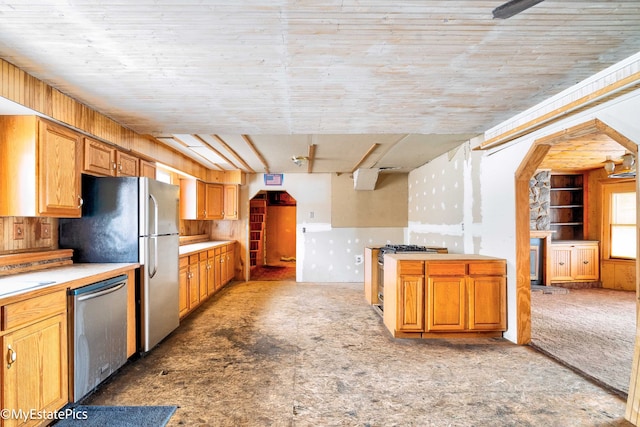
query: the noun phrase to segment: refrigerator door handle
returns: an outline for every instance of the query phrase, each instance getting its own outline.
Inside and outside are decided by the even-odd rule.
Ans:
[[[150,271],[149,276],[151,278],[153,278],[157,272],[158,266],[158,236],[151,236],[150,238],[153,242],[153,267]]]
[[[156,198],[151,194],[149,194],[149,200],[153,202],[154,208],[153,213],[154,211],[154,223],[153,230],[152,234],[156,236],[158,235],[158,204]]]

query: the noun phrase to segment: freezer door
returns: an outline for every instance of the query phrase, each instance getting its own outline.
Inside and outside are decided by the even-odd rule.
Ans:
[[[141,236],[154,235],[178,234],[179,192],[179,187],[148,178],[140,178],[140,204],[141,208],[140,223]]]
[[[145,257],[141,285],[141,308],[140,312],[141,322],[141,348],[145,352],[150,350],[179,325],[178,246],[178,235],[169,235],[141,238],[141,246],[145,246]]]

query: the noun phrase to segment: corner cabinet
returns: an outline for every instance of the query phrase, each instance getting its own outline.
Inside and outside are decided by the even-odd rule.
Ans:
[[[4,183],[0,196],[0,216],[39,216],[62,217],[81,217],[81,195],[80,166],[80,135],[64,127],[34,116],[0,116],[0,182]]]
[[[68,369],[66,291],[58,291],[3,306],[2,343],[3,347],[2,394],[2,408],[30,413],[28,411],[56,411],[68,403]],[[25,423],[16,419],[3,419],[3,426],[38,425],[42,420],[29,420]]]
[[[550,202],[549,206],[550,214],[550,228],[554,233],[554,239],[561,240],[579,240],[584,238],[586,221],[585,214],[586,195],[584,182],[585,180],[583,174],[552,174],[550,180]]]
[[[589,282],[598,281],[600,276],[599,271],[599,245],[598,241],[561,241],[557,242],[552,242],[550,246],[551,260],[550,264],[551,266],[551,283],[584,282]]]
[[[476,256],[456,256],[452,254],[441,256],[436,255],[428,256],[426,260],[407,259],[385,256],[384,273],[384,306],[383,317],[385,325],[394,337],[421,338],[485,336],[500,336],[506,329],[506,261],[490,257]]]

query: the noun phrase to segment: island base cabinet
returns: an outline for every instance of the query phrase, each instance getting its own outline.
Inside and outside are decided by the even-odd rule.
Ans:
[[[469,311],[469,330],[498,330],[502,331],[506,330],[506,279],[503,277],[482,277],[468,279]]]
[[[400,278],[400,302],[398,320],[399,320],[398,329],[407,332],[420,332],[424,330],[424,311],[423,307],[424,295],[424,280],[423,276],[416,276],[402,275]]]
[[[477,256],[469,261],[462,261],[449,257],[449,262],[436,261],[398,260],[394,258],[385,258],[384,273],[384,301],[383,320],[385,325],[394,337],[417,338],[499,337],[506,328],[506,261],[494,258]]]
[[[466,280],[464,277],[458,278],[455,277],[451,278],[446,277],[444,278],[428,278],[428,314],[427,331],[463,331],[465,328],[464,314],[465,310],[465,294]]]
[[[23,414],[25,418],[32,410],[50,412],[58,410],[68,403],[68,383],[66,314],[60,314],[2,336],[2,342],[4,351],[2,408],[15,411],[13,415]],[[10,416],[2,421],[2,426],[28,426],[46,423],[46,420],[30,419],[20,419]]]

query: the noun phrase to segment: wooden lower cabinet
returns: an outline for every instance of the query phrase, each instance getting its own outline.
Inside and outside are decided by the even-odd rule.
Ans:
[[[33,298],[3,307],[3,317],[7,319],[12,317],[11,311],[15,313],[12,322],[4,322],[2,339],[3,353],[2,382],[2,409],[21,411],[26,415],[31,411],[57,411],[68,403],[68,369],[66,292],[63,291]],[[42,420],[33,419],[26,421],[10,417],[2,420],[2,426],[28,426],[41,424]]]
[[[551,283],[576,282],[583,282],[598,281],[600,277],[599,270],[599,245],[597,241],[574,241],[570,242],[555,242],[550,245],[551,263]]]
[[[183,318],[199,305],[233,279],[235,257],[234,243],[230,243],[215,248],[181,256],[179,262],[179,296],[180,318]]]
[[[420,262],[415,260],[385,259],[384,272],[384,308],[383,317],[385,325],[395,337],[405,337],[424,338],[445,336],[450,337],[475,335],[484,336],[501,336],[502,331],[506,331],[506,261],[494,258],[478,256],[469,256],[469,260],[458,260],[448,255],[441,262],[436,255],[422,262],[425,272],[420,272]]]

